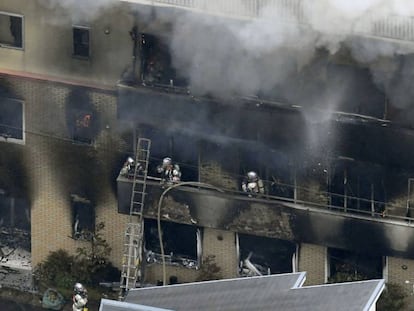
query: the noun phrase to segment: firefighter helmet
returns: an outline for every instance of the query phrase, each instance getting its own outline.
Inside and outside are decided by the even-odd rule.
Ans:
[[[248,179],[254,181],[258,179],[258,177],[257,173],[253,171],[249,171],[247,174]]]
[[[86,290],[81,283],[76,283],[74,286],[74,290],[73,288],[74,293],[78,294],[82,294],[85,293]]]
[[[167,158],[164,158],[162,163],[164,167],[165,166],[173,164],[172,163],[172,159],[169,157],[165,157]]]
[[[129,164],[133,164],[134,163],[134,159],[131,157],[129,157],[128,156],[127,161]]]

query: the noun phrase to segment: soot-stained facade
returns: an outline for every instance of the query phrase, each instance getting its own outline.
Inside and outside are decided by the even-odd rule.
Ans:
[[[201,96],[191,90],[191,81],[177,68],[170,68],[163,81],[162,70],[158,71],[158,82],[144,80],[148,75],[149,45],[155,44],[157,35],[165,40],[165,33],[159,34],[146,31],[143,35],[142,58],[141,79],[127,85],[121,82],[118,86],[118,119],[130,125],[131,149],[135,147],[133,140],[143,136],[152,140],[145,214],[149,219],[156,219],[160,195],[166,189],[160,188],[155,168],[166,155],[171,157],[182,167],[182,181],[192,181],[211,184],[220,191],[182,186],[170,191],[163,201],[160,216],[162,220],[238,234],[235,251],[239,268],[236,276],[311,268],[304,263],[309,250],[307,245],[318,245],[314,259],[320,258],[322,279],[318,282],[311,278],[310,283],[344,280],[343,276],[357,273],[360,278],[387,277],[395,267],[385,258],[399,258],[414,259],[410,197],[411,193],[411,176],[414,172],[414,163],[410,155],[414,146],[410,121],[404,116],[398,103],[387,95],[387,89],[375,82],[370,66],[354,59],[345,44],[334,54],[320,48],[309,63],[290,76],[287,85],[281,85],[269,92],[256,93],[251,96]],[[247,198],[241,191],[241,179],[250,170],[255,170],[264,181],[265,192],[261,197]],[[242,248],[244,235],[259,239],[270,239],[269,245],[281,240],[281,254],[264,254],[255,249]],[[128,214],[132,181],[118,176],[118,212]],[[411,58],[405,54],[388,61],[400,65]],[[169,50],[155,53],[171,66]],[[171,72],[184,77],[179,87],[173,81]],[[338,85],[342,85],[340,99],[332,95]],[[269,267],[270,258],[281,267]],[[250,268],[242,263],[247,259],[253,262]],[[355,43],[364,38],[354,37]],[[325,105],[332,100],[334,106]],[[157,44],[157,48],[169,48]]]
[[[204,15],[180,14],[180,9],[160,8],[121,1],[112,7],[85,15],[64,6],[51,9],[36,1],[30,7],[11,0],[4,0],[0,6],[0,141],[0,183],[3,224],[30,227],[33,264],[40,263],[51,251],[63,248],[72,253],[88,242],[96,224],[105,222],[104,236],[112,248],[110,259],[117,267],[121,267],[124,231],[129,215],[132,181],[118,174],[127,157],[134,156],[137,137],[151,139],[144,226],[145,282],[156,284],[161,278],[161,259],[157,224],[159,202],[168,276],[174,283],[213,278],[307,270],[309,284],[328,282],[338,274],[359,271],[367,277],[385,277],[408,288],[414,276],[400,273],[414,270],[414,247],[412,239],[412,184],[414,178],[412,111],[408,98],[399,91],[410,76],[411,53],[399,53],[364,62],[353,53],[354,45],[383,42],[383,38],[348,37],[333,51],[321,46],[313,47],[309,55],[296,59],[297,53],[289,47],[276,48],[261,37],[257,28],[241,48],[235,35],[247,30],[251,21],[217,17],[213,27]],[[167,155],[181,167],[181,182],[196,182],[212,185],[214,189],[184,185],[171,190],[160,203],[162,191],[156,167]],[[257,197],[249,197],[240,190],[245,173],[254,170],[264,182],[264,193]],[[384,71],[389,80],[381,80]],[[48,22],[38,24],[39,17]],[[376,268],[365,271],[367,265]]]

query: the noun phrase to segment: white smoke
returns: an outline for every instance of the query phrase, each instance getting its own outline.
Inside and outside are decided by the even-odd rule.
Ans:
[[[210,94],[218,96],[245,95],[253,95],[270,92],[276,90],[281,92],[283,97],[290,97],[289,93],[295,93],[294,100],[301,100],[297,95],[299,85],[290,85],[297,73],[312,62],[318,49],[325,48],[333,55],[345,46],[350,51],[351,55],[361,66],[370,68],[376,84],[391,96],[401,87],[391,83],[399,73],[395,64],[388,68],[384,68],[384,59],[411,53],[413,49],[410,42],[391,40],[385,38],[390,33],[381,33],[380,26],[391,19],[394,28],[388,31],[402,30],[401,25],[405,25],[410,21],[405,18],[414,14],[414,2],[406,0],[391,1],[385,0],[363,0],[359,1],[337,0],[328,0],[308,1],[293,0],[291,1],[268,1],[268,6],[262,8],[255,19],[237,20],[214,15],[190,13],[179,15],[173,22],[173,32],[170,42],[174,66],[188,78],[191,90],[197,94]],[[204,12],[217,12],[217,1],[203,2]],[[239,12],[248,12],[247,1],[230,1],[234,6],[244,8]],[[322,100],[333,102],[339,97],[329,98],[324,93]],[[338,85],[341,94],[344,85]],[[332,89],[331,94],[337,94]],[[414,38],[400,38],[414,40]]]
[[[349,50],[355,61],[371,70],[374,82],[401,107],[408,105],[408,101],[397,95],[406,89],[409,84],[405,79],[414,68],[403,69],[398,61],[391,62],[386,59],[411,53],[412,47],[410,42],[396,41],[375,38],[375,36],[387,36],[395,30],[399,31],[410,22],[410,16],[414,16],[414,2],[410,0],[361,0],[357,1],[341,0],[276,0],[258,1],[234,0],[229,1],[215,0],[195,0],[197,13],[183,9],[181,14],[164,14],[162,9],[157,9],[160,19],[168,18],[173,27],[169,43],[171,48],[173,65],[189,82],[192,92],[197,95],[229,96],[238,95],[255,95],[268,94],[298,105],[310,105],[309,95],[316,102],[324,101],[336,107],[335,101],[340,100],[336,94],[344,94],[342,84],[338,85],[338,92],[335,92],[335,85],[331,85],[333,97],[318,93],[317,86],[313,94],[309,94],[312,72],[306,79],[298,79],[300,72],[315,61],[315,52],[323,48],[333,55],[345,47]],[[101,12],[121,3],[127,6],[127,2],[116,0],[98,0],[90,1],[68,0],[37,0],[46,8],[57,12],[70,11],[73,22],[97,18]],[[142,19],[155,11],[143,6],[135,6],[142,11]],[[407,38],[400,38],[414,41],[414,34],[407,33]],[[403,66],[412,66],[411,62],[405,62]],[[403,71],[407,74],[403,77],[397,77]],[[147,17],[151,21],[154,16]],[[389,25],[383,29],[387,21]]]
[[[101,13],[111,7],[120,3],[116,0],[90,0],[86,1],[78,0],[38,0],[39,4],[44,7],[44,8],[54,12],[55,16],[51,15],[48,15],[47,23],[55,25],[61,25],[66,18],[70,18],[73,23],[81,23],[87,21],[92,21],[97,18],[98,18]]]

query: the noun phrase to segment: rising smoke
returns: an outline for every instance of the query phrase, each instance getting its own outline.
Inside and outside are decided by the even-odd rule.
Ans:
[[[400,29],[414,13],[414,2],[407,0],[362,0],[358,1],[340,0],[321,0],[315,1],[297,0],[285,1],[277,0],[257,1],[262,7],[255,7],[257,18],[236,19],[226,17],[226,12],[231,15],[235,7],[246,16],[250,14],[254,1],[234,0],[227,2],[220,0],[195,0],[199,9],[199,13],[183,10],[175,14],[164,14],[164,8],[149,10],[147,6],[141,13],[143,20],[166,20],[173,26],[169,42],[173,65],[189,82],[189,86],[193,95],[210,95],[216,97],[250,96],[257,95],[291,103],[303,107],[304,115],[310,124],[325,124],[331,117],[332,112],[340,109],[342,104],[358,102],[362,94],[354,77],[345,71],[327,72],[327,59],[344,50],[348,51],[352,59],[369,70],[370,77],[380,91],[385,93],[394,105],[402,109],[409,109],[414,91],[410,84],[414,63],[404,57],[413,51],[409,41],[388,40],[377,36],[388,36],[380,30],[383,21],[392,19],[395,29]],[[70,8],[74,20],[97,18],[102,9],[120,3],[116,0],[83,1],[80,5],[78,0],[40,0],[48,9]],[[329,137],[333,136],[329,129],[322,133],[310,131],[309,143],[318,145],[325,143],[324,133],[329,133]],[[369,107],[363,107],[361,112],[373,110]],[[408,35],[399,39],[414,40]]]
[[[162,15],[163,8],[156,11],[163,19],[168,18],[173,28],[170,43],[173,64],[189,81],[192,92],[198,95],[213,95],[218,96],[278,94],[279,99],[289,100],[303,106],[309,105],[308,86],[301,99],[297,73],[314,60],[316,52],[322,48],[328,50],[330,54],[336,54],[342,46],[348,48],[355,60],[370,68],[375,82],[402,108],[409,104],[397,94],[406,89],[404,78],[400,78],[402,72],[412,72],[412,62],[404,62],[404,70],[399,63],[384,68],[383,58],[411,53],[411,46],[384,40],[356,39],[355,34],[375,34],[379,24],[387,19],[391,19],[396,30],[409,21],[405,17],[414,15],[414,2],[407,0],[362,0],[358,1],[338,0],[321,0],[315,1],[297,0],[285,1],[277,0],[257,1],[260,6],[252,6],[256,1],[233,0],[229,3],[218,0],[194,0],[199,12],[195,13],[183,10],[181,14]],[[58,11],[62,8],[68,9],[74,21],[97,19],[103,10],[120,3],[120,0],[97,0],[91,1],[65,0],[38,0],[45,8]],[[224,16],[234,14],[235,7],[241,15],[251,16],[254,9],[255,19],[232,19]],[[155,12],[143,6],[141,18]],[[148,1],[130,1],[148,4]],[[338,88],[344,88],[342,82]],[[154,16],[147,17],[150,21]]]

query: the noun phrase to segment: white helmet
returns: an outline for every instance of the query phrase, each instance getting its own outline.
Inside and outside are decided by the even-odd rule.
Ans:
[[[172,163],[172,159],[168,157],[167,157],[163,159],[162,165],[164,166],[171,165]]]
[[[86,291],[82,284],[80,283],[76,283],[74,286],[74,287],[73,291],[77,294],[81,294],[85,292]]]
[[[127,161],[129,164],[133,164],[134,163],[134,159],[131,157],[129,157],[128,156]]]
[[[257,173],[253,171],[249,171],[247,174],[248,179],[251,180],[257,180],[258,178],[258,177]]]

